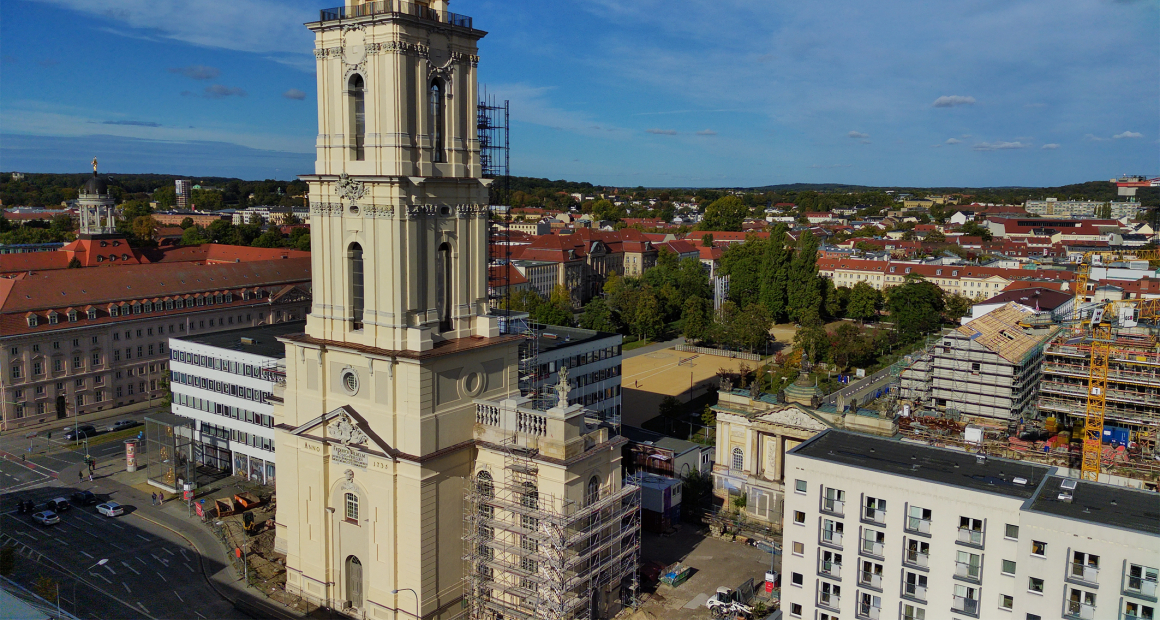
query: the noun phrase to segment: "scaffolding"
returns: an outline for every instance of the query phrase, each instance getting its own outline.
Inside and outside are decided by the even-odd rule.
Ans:
[[[538,492],[538,452],[533,448],[517,446],[514,440],[501,447],[505,454],[501,481],[484,471],[467,487],[464,526],[465,598],[469,620],[597,620],[613,613],[624,599],[634,600],[638,587],[637,567],[640,548],[640,492],[634,485],[590,487],[583,503]]]

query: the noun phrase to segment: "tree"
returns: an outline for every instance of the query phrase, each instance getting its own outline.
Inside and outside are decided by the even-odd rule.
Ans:
[[[699,226],[699,230],[716,231],[740,231],[745,218],[749,216],[751,209],[737,196],[729,195],[715,200],[706,208],[704,216]]]
[[[787,226],[783,223],[779,223],[772,232],[764,247],[764,251],[760,265],[759,299],[769,312],[773,321],[778,322],[785,321],[788,315],[787,311],[790,261],[793,255],[787,247]]]
[[[597,297],[589,301],[579,319],[579,324],[582,328],[606,332],[616,332],[618,329],[611,309],[603,298]]]
[[[834,284],[832,279],[828,278],[824,278],[823,295],[823,307],[825,315],[831,319],[843,318],[844,314],[844,304],[842,295]]]
[[[58,232],[68,232],[74,230],[74,225],[71,217],[67,214],[59,214],[52,217],[49,229]]]
[[[283,238],[282,233],[275,227],[270,227],[249,245],[255,247],[272,248],[281,247]]]
[[[153,214],[153,209],[146,200],[129,200],[120,205],[122,216],[127,220],[132,220],[138,217]]]
[[[544,302],[543,298],[534,290],[530,289],[522,289],[514,292],[506,299],[501,302],[501,306],[508,310],[519,312],[526,312],[531,313],[540,305]]]
[[[714,243],[714,239],[712,234],[706,233],[701,237],[702,243],[702,247],[713,247]]]
[[[795,334],[794,339],[795,345],[803,351],[803,361],[816,362],[826,359],[829,353],[830,343],[829,336],[820,320],[811,320],[802,324]]]
[[[298,225],[302,223],[300,219],[292,213],[290,213],[285,217],[283,221],[283,225],[289,226]]]
[[[193,219],[190,217],[186,217],[181,220],[180,225],[181,229],[189,229],[195,225]]]
[[[816,263],[819,242],[808,229],[800,235],[790,268],[790,274],[787,287],[788,307],[790,317],[800,323],[809,313],[820,317],[822,301],[821,286]]]
[[[973,221],[968,221],[960,227],[960,231],[965,235],[981,237],[983,241],[992,241],[992,234],[989,228],[981,225]]]
[[[955,293],[945,297],[945,316],[949,322],[957,323],[960,318],[969,314],[974,303],[970,298]]]
[[[294,248],[301,251],[311,251],[310,243],[311,243],[309,234],[305,234],[298,237],[294,241]]]
[[[181,245],[198,245],[210,242],[203,228],[196,226],[192,226],[184,229],[180,242]]]
[[[685,405],[679,400],[672,396],[665,396],[658,405],[658,414],[670,420],[678,420],[685,414]]]
[[[567,326],[572,326],[574,314],[571,295],[567,288],[562,285],[557,285],[545,303],[540,304],[530,313],[532,320],[545,324]]]
[[[734,329],[735,333],[736,345],[749,351],[754,352],[761,350],[769,341],[769,331],[772,321],[765,306],[759,303],[752,303],[737,317]]]
[[[849,301],[846,308],[846,317],[861,321],[865,321],[877,317],[882,301],[882,293],[864,281],[858,281],[850,291],[849,296]]]
[[[157,227],[157,222],[150,216],[140,216],[132,220],[131,225],[131,233],[139,243],[146,243],[152,240]]]
[[[903,342],[913,342],[925,335],[938,329],[941,321],[941,313],[944,307],[944,293],[938,286],[921,278],[910,278],[903,285],[892,288],[887,301],[887,308],[896,331]]]
[[[618,222],[628,215],[623,206],[617,206],[608,200],[602,199],[593,203],[591,210],[592,217],[599,221],[607,221]]]
[[[67,266],[68,269],[80,268],[83,266],[80,260],[74,256],[68,263]]]
[[[696,341],[705,339],[710,336],[713,322],[712,311],[712,304],[708,300],[698,297],[691,297],[686,300],[682,310],[681,318],[682,322],[682,335],[688,339]]]
[[[176,189],[174,185],[167,185],[156,189],[152,194],[153,201],[157,202],[160,208],[164,209],[171,208],[176,204]]]
[[[946,236],[940,231],[936,230],[928,233],[924,239],[924,241],[932,243],[942,243],[946,242]]]
[[[633,332],[644,339],[654,339],[659,337],[664,327],[664,323],[660,315],[660,305],[658,299],[651,292],[646,290],[640,293],[632,317],[630,324]]]
[[[222,192],[214,190],[194,189],[191,196],[191,204],[200,210],[217,210],[223,208],[223,197]]]

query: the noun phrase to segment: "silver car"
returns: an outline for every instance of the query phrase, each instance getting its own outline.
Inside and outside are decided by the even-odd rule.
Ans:
[[[32,515],[33,520],[45,526],[57,524],[60,522],[59,516],[54,512],[50,510],[46,510]]]
[[[115,502],[108,502],[97,505],[96,508],[97,512],[108,517],[112,517],[122,515],[124,511],[122,506]]]

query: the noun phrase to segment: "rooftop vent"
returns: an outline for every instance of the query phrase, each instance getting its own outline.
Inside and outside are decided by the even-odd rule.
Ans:
[[[253,338],[249,337],[241,337],[240,340],[241,344],[246,345],[253,345],[255,342]]]
[[[1019,485],[1026,485],[1028,481],[1026,478],[1020,477],[1015,477],[1013,480],[1014,484]]]
[[[1061,482],[1060,489],[1067,491],[1074,491],[1077,486],[1077,479],[1066,479]]]

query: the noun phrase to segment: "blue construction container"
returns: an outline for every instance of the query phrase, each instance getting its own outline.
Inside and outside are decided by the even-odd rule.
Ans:
[[[1105,425],[1102,438],[1104,443],[1119,445],[1128,445],[1130,438],[1130,431],[1128,428]]]

